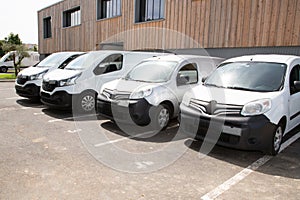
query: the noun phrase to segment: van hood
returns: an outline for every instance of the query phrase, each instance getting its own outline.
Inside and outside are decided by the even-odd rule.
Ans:
[[[57,81],[64,80],[71,78],[80,74],[82,72],[79,70],[72,70],[60,69],[56,69],[48,73],[44,76],[44,80],[49,81],[49,80],[53,80]]]
[[[25,76],[29,76],[38,74],[48,71],[48,68],[33,67],[30,67],[26,68],[19,73],[19,75]]]
[[[150,83],[137,81],[121,79],[118,79],[107,83],[103,85],[102,89],[116,90],[119,91],[131,93],[140,89],[148,88],[152,88],[156,87],[160,85],[160,83]]]
[[[225,104],[238,105],[242,106],[252,101],[269,98],[270,99],[272,99],[279,95],[279,92],[259,92],[247,91],[231,89],[222,88],[210,87],[201,85],[193,88],[189,91],[189,95],[193,98],[203,101],[205,101],[209,102],[213,100],[217,101],[217,103]]]

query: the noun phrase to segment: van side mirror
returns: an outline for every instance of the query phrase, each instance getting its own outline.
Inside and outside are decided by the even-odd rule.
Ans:
[[[300,81],[294,81],[294,86],[297,91],[300,91]]]
[[[202,83],[204,83],[208,77],[202,77]]]
[[[189,76],[185,75],[179,75],[178,73],[177,78],[177,84],[178,86],[185,85],[189,82]]]
[[[93,70],[93,73],[96,75],[100,75],[104,73],[104,70],[107,68],[98,66]]]

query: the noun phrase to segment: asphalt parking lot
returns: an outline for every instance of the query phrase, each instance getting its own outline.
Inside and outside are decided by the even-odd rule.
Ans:
[[[300,151],[299,128],[287,137],[283,146],[284,150],[276,157],[267,156],[259,152],[240,151],[217,146],[206,156],[199,152],[203,142],[194,141],[178,133],[177,121],[173,121],[169,129],[147,138],[144,134],[129,135],[120,130],[116,124],[97,116],[73,116],[71,112],[51,110],[40,103],[33,103],[16,95],[13,82],[0,82],[0,199],[134,199],[280,199],[299,199],[300,185]]]

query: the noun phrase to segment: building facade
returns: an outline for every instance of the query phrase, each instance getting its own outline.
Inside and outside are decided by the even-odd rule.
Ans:
[[[41,55],[46,55],[60,51],[87,51],[103,49],[122,49],[126,50],[149,49],[160,49],[175,50],[179,52],[189,52],[195,54],[201,54],[202,47],[214,56],[229,57],[241,54],[260,53],[280,53],[300,55],[300,0],[63,0],[38,12],[39,38],[39,51]]]

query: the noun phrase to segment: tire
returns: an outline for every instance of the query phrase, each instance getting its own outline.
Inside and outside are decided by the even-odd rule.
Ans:
[[[96,98],[96,93],[91,91],[86,91],[88,92],[82,92],[84,93],[80,94],[76,100],[75,105],[76,107],[74,108],[77,112],[81,114],[85,114],[95,112]]]
[[[8,71],[7,67],[3,66],[2,66],[0,70],[1,70],[1,73],[6,73]]]
[[[159,105],[156,111],[155,116],[155,123],[156,129],[161,130],[162,130],[166,129],[170,120],[171,110],[169,106],[165,104],[160,104],[162,105]]]
[[[278,154],[281,147],[283,137],[284,127],[282,123],[280,123],[276,128],[271,139],[270,152],[269,150],[270,155],[273,155],[274,156]]]

